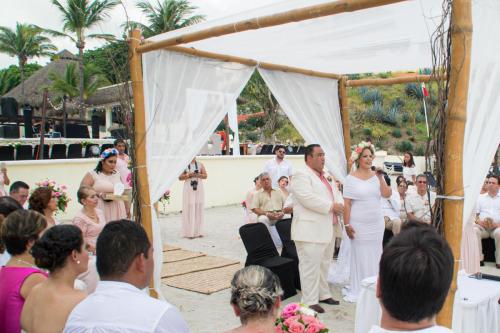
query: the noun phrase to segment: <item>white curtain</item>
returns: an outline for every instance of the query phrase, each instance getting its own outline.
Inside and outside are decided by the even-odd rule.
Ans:
[[[233,155],[236,156],[240,156],[240,149],[239,132],[237,116],[237,105],[236,100],[231,106],[229,111],[228,114],[228,120],[229,126],[234,133],[233,138],[233,142],[232,146],[233,150]]]
[[[259,68],[259,72],[288,117],[308,144],[319,143],[325,152],[326,158],[326,167],[335,178],[342,182],[347,174],[345,153],[338,95],[338,80],[308,76],[300,74],[266,70]]]
[[[491,36],[500,36],[500,0],[482,0],[473,3],[473,31],[471,61],[471,69],[468,94],[467,117],[464,141],[463,176],[465,198],[464,207],[464,224],[468,220],[476,203],[482,184],[490,166],[497,148],[500,143],[500,97],[499,93],[500,83],[500,43],[491,41]]]
[[[151,202],[158,201],[206,142],[224,116],[235,102],[255,68],[239,64],[195,57],[178,53],[161,50],[143,54],[143,66],[146,130],[148,176]],[[161,234],[156,215],[153,208],[153,241],[155,249],[155,285],[159,288],[162,262],[162,247]]]

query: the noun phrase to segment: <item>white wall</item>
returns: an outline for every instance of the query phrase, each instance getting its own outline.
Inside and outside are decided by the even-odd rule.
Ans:
[[[205,181],[206,207],[220,206],[241,203],[244,199],[248,190],[253,187],[253,178],[262,172],[264,163],[273,156],[247,155],[236,157],[214,156],[201,156],[197,159],[204,164],[209,178]],[[7,161],[8,174],[11,181],[22,180],[29,184],[31,188],[35,188],[35,182],[50,179],[54,180],[58,183],[67,185],[69,194],[72,200],[69,204],[66,214],[58,215],[59,219],[71,219],[80,206],[76,199],[76,192],[85,173],[95,168],[98,159],[69,159],[67,160],[20,161]],[[170,204],[165,206],[165,212],[173,212],[182,210],[182,192],[183,182],[176,181],[171,188],[171,199]],[[304,156],[293,155],[285,157],[292,163],[294,170],[304,167]],[[398,161],[397,156],[378,156],[373,164],[381,166],[384,161]],[[416,157],[417,170],[422,171],[425,164],[423,157]],[[159,208],[163,211],[161,203]]]

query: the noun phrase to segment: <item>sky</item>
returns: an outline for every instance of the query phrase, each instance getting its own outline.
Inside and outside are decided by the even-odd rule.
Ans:
[[[1,0],[2,8],[0,12],[0,26],[4,26],[14,30],[17,22],[34,24],[49,29],[58,30],[62,30],[62,21],[61,16],[57,8],[52,4],[51,0]],[[206,16],[207,20],[219,18],[236,13],[282,1],[283,0],[191,0],[190,3],[198,8],[195,14],[202,14]],[[93,29],[88,33],[111,33],[117,36],[121,36],[123,31],[121,26],[126,20],[127,15],[129,20],[136,21],[146,24],[145,16],[142,13],[135,5],[138,0],[121,0],[122,4],[115,7],[108,18]],[[57,46],[59,50],[66,49],[75,54],[77,50],[73,43],[67,38],[52,38],[53,44]],[[17,64],[17,59],[0,53],[0,69],[7,67],[12,64]],[[86,49],[92,49],[100,46],[104,42],[96,40],[87,40]],[[37,62],[42,65],[46,64],[50,60],[46,58],[32,58],[29,63]],[[154,4],[158,0],[148,0]],[[60,0],[62,4],[67,0]]]

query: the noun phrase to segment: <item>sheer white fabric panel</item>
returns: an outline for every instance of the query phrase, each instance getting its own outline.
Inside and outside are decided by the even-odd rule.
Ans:
[[[233,138],[233,142],[232,146],[233,150],[233,155],[236,156],[240,156],[240,148],[239,131],[237,115],[237,105],[236,100],[231,106],[229,111],[228,114],[228,120],[229,126],[234,133]]]
[[[436,22],[440,19],[442,0],[412,0],[364,10],[333,15],[314,19],[212,38],[187,44],[185,46],[213,52],[250,58],[260,61],[335,73],[355,73],[406,70],[415,70],[419,68],[432,66],[430,43],[430,35],[435,30]],[[332,0],[288,0],[224,18],[200,23],[196,25],[154,36],[150,40],[157,41],[178,36],[184,33],[193,32],[246,19],[264,16],[324,3],[332,2]]]
[[[162,50],[143,54],[144,92],[145,106],[148,176],[151,202],[156,202],[173,183],[209,138],[224,115],[230,109],[253,72],[254,68],[238,64],[221,62]],[[163,258],[161,232],[155,210],[152,208],[153,241],[155,262],[154,280],[157,291],[161,296],[161,273]]]
[[[287,116],[308,144],[317,143],[321,145],[326,155],[326,167],[339,181],[343,182],[346,175],[346,162],[338,94],[338,84],[337,80],[308,76],[300,74],[272,71],[259,68],[260,73]]]
[[[196,57],[162,50],[143,54],[145,108],[146,110],[147,140],[148,174],[152,202],[157,201],[176,179],[206,142],[224,116],[230,110],[255,68],[243,65]]]
[[[500,36],[500,0],[482,0],[473,2],[472,8],[473,18],[473,31],[471,61],[471,70],[469,86],[467,110],[467,118],[464,141],[463,173],[465,198],[464,207],[464,224],[468,221],[476,204],[482,184],[490,166],[496,150],[500,142],[500,98],[499,94],[500,80],[500,43],[491,41],[491,36]]]

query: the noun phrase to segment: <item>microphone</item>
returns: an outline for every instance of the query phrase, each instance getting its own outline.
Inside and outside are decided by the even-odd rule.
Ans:
[[[386,174],[382,169],[378,169],[374,166],[372,164],[371,169],[372,171],[376,171],[377,174]]]

